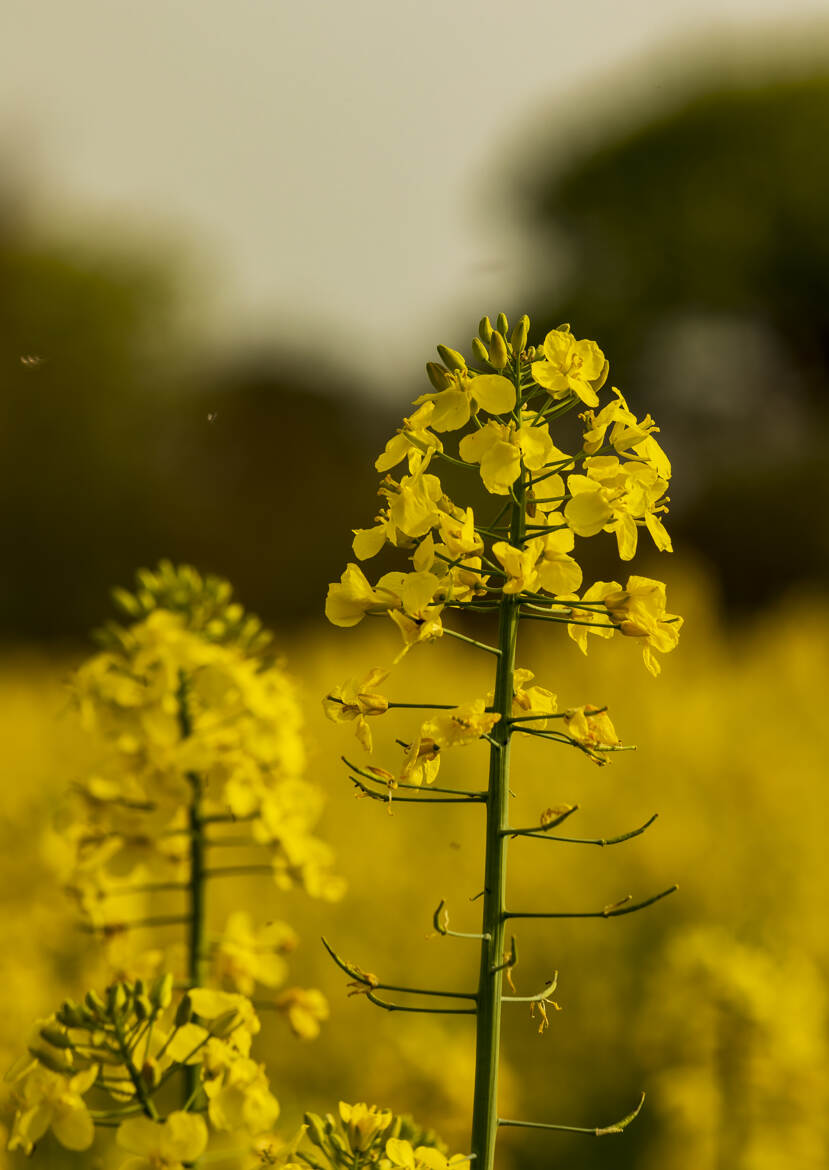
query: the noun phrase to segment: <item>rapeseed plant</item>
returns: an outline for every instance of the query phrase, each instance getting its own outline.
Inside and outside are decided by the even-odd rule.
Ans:
[[[312,833],[321,809],[321,795],[305,778],[301,710],[291,679],[269,655],[270,635],[233,600],[228,583],[162,562],[157,572],[140,572],[136,592],[117,591],[115,600],[130,621],[110,624],[98,635],[103,649],[80,668],[71,687],[82,725],[101,747],[96,770],[75,784],[60,819],[64,840],[70,843],[69,885],[89,931],[109,944],[114,979],[101,995],[91,989],[79,1003],[69,999],[52,1015],[37,1024],[27,1053],[10,1071],[17,1107],[8,1147],[29,1154],[48,1128],[67,1150],[88,1150],[99,1127],[116,1129],[116,1144],[131,1155],[123,1170],[193,1165],[204,1155],[212,1134],[227,1135],[242,1156],[270,1133],[280,1111],[263,1066],[250,1056],[262,1007],[281,1012],[296,1034],[311,1039],[328,1013],[327,1001],[316,989],[286,988],[270,998],[251,1000],[256,987],[279,989],[287,977],[286,955],[297,943],[293,929],[278,921],[256,924],[244,909],[232,913],[222,934],[208,933],[208,883],[240,874],[268,873],[278,888],[300,887],[312,896],[335,901],[344,892],[329,847]],[[130,943],[150,931],[182,931],[184,945],[143,949]],[[253,847],[262,860],[226,862],[227,852]],[[169,1109],[169,1082],[179,1084],[179,1108]]]
[[[475,1016],[475,1076],[470,1157],[480,1170],[492,1170],[498,1127],[519,1126],[599,1135],[622,1132],[638,1114],[642,1103],[613,1125],[587,1127],[499,1117],[497,1094],[502,1004],[529,1004],[544,1031],[558,976],[535,995],[516,995],[511,976],[517,960],[516,938],[507,939],[507,923],[536,918],[610,918],[641,910],[673,892],[674,886],[638,901],[628,898],[592,911],[513,909],[506,900],[507,846],[515,839],[609,845],[639,836],[651,823],[602,841],[560,836],[552,832],[578,810],[571,804],[543,810],[535,824],[515,826],[510,815],[512,738],[518,734],[575,748],[600,766],[623,748],[606,708],[587,703],[559,711],[557,696],[516,660],[520,620],[564,625],[583,654],[593,638],[629,637],[640,646],[647,671],[659,674],[659,657],[677,645],[682,619],[668,612],[665,585],[637,574],[625,581],[595,581],[580,594],[584,573],[574,554],[576,540],[612,532],[622,561],[632,560],[643,528],[659,551],[672,550],[664,522],[671,469],[650,416],[638,420],[617,388],[603,407],[599,396],[607,380],[609,364],[595,341],[575,339],[568,324],[549,332],[541,345],[528,347],[529,319],[524,315],[511,331],[503,313],[494,326],[482,319],[469,362],[459,351],[438,345],[439,361],[426,364],[432,389],[423,395],[376,461],[383,503],[371,527],[354,530],[353,561],[328,591],[325,614],[336,627],[355,627],[366,617],[390,617],[403,639],[395,664],[415,647],[449,636],[496,660],[491,693],[453,703],[391,701],[379,689],[389,675],[385,667],[333,687],[324,700],[325,711],[335,722],[353,722],[360,747],[372,752],[371,721],[396,708],[428,708],[429,714],[396,763],[358,765],[344,757],[358,792],[371,799],[399,803],[484,805],[486,848],[480,931],[450,931],[445,902],[434,911],[434,930],[444,937],[475,940],[481,950],[477,989],[467,991],[394,985],[368,973],[325,944],[334,960],[349,977],[351,991],[384,1010]],[[435,783],[447,752],[483,739],[490,747],[488,782],[473,789]],[[484,493],[483,504],[450,500],[436,471],[447,465],[475,476],[470,495]],[[389,1140],[377,1146],[380,1165],[438,1166],[436,1157]],[[581,406],[581,448],[571,455],[558,446],[550,427]],[[361,566],[388,546],[400,551],[412,567],[385,572],[372,584]],[[454,610],[458,618],[482,616],[497,623],[497,637],[489,643],[444,622]],[[333,1119],[327,1129],[329,1165],[355,1166],[362,1161],[344,1141],[334,1142]],[[445,441],[453,431],[458,441],[450,454]],[[320,1120],[308,1117],[311,1135]]]

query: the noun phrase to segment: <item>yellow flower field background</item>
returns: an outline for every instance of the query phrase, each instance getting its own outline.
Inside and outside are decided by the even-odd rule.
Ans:
[[[827,799],[822,779],[828,739],[820,699],[829,642],[829,610],[816,600],[798,596],[735,631],[724,628],[702,572],[669,565],[666,575],[674,602],[687,617],[686,636],[657,681],[646,674],[635,647],[621,640],[593,645],[585,659],[564,634],[526,636],[518,654],[565,705],[579,695],[609,708],[618,731],[638,752],[616,754],[604,769],[569,749],[516,749],[517,806],[531,824],[551,803],[579,803],[571,835],[612,836],[661,815],[640,838],[608,848],[526,840],[511,849],[510,903],[525,908],[598,909],[629,893],[639,898],[677,881],[678,893],[637,915],[615,920],[521,924],[515,982],[523,995],[537,990],[559,970],[558,1005],[543,1035],[525,1005],[513,1005],[506,1021],[502,1113],[601,1126],[648,1092],[646,1111],[624,1138],[508,1135],[500,1155],[518,1168],[554,1156],[600,1166],[611,1141],[614,1165],[671,1168],[820,1166],[829,1147],[825,1105],[829,1052],[826,1039],[825,834]],[[432,911],[446,898],[454,930],[477,930],[476,884],[481,865],[481,810],[390,806],[357,797],[338,758],[347,738],[323,717],[319,699],[346,668],[357,677],[387,657],[396,640],[387,623],[367,623],[350,636],[318,626],[279,643],[304,701],[310,777],[326,793],[321,835],[332,844],[349,892],[335,906],[277,891],[266,877],[229,877],[210,884],[214,927],[240,905],[293,924],[302,944],[291,961],[291,981],[323,990],[332,1012],[315,1041],[297,1040],[280,1019],[266,1019],[261,1045],[288,1132],[308,1108],[325,1113],[341,1098],[371,1101],[419,1116],[457,1149],[465,1144],[473,1069],[470,1023],[388,1014],[353,996],[318,941],[323,932],[342,955],[386,981],[462,988],[474,981],[475,955],[464,940],[430,937]],[[49,823],[66,784],[83,772],[87,753],[63,686],[73,659],[20,653],[4,657],[0,679],[0,732],[5,747],[2,1000],[0,1057],[7,1065],[25,1046],[31,1022],[96,978],[95,946],[78,926],[53,873],[58,849]],[[395,673],[392,698],[467,700],[487,687],[486,663],[469,648],[444,640],[408,656]],[[472,785],[484,762],[483,744],[452,752],[452,778]],[[87,1165],[89,1154],[71,1156],[48,1140],[35,1152],[35,1166]],[[376,760],[397,759],[389,715],[373,721]],[[358,759],[359,746],[348,738],[348,755]]]

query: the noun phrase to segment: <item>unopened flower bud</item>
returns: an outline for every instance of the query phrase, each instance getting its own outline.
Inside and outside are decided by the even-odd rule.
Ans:
[[[73,1001],[66,1000],[56,1015],[57,1021],[66,1027],[82,1027],[86,1020],[87,1015],[81,1007]]]
[[[172,999],[173,981],[173,976],[171,972],[167,972],[157,978],[151,987],[149,994],[150,1000],[154,1007],[160,1010],[165,1010],[170,1004]]]
[[[427,375],[433,387],[439,392],[450,387],[453,381],[447,369],[436,362],[426,362],[426,369]]]
[[[149,996],[145,995],[136,995],[134,1003],[134,1010],[137,1017],[140,1021],[148,1019],[153,1014],[153,1005]]]
[[[449,370],[464,371],[468,368],[465,359],[461,353],[443,345],[438,345],[437,350],[444,364]]]
[[[87,1006],[94,1017],[100,1018],[106,1015],[106,1006],[98,994],[94,990],[90,990],[86,994],[84,998]]]
[[[505,314],[502,312],[498,314],[496,321],[496,328],[505,338],[509,330],[509,325],[508,320]]]
[[[192,1004],[189,995],[185,994],[179,1003],[174,1018],[174,1023],[176,1027],[181,1027],[190,1022],[193,1014]]]
[[[108,987],[106,992],[107,996],[107,1009],[110,1015],[119,1015],[123,1012],[127,1005],[127,986],[123,983],[119,982]]]
[[[475,356],[481,361],[485,363],[489,363],[489,354],[487,348],[478,337],[472,339],[472,349]]]
[[[492,325],[488,317],[484,315],[479,324],[478,333],[480,340],[486,344],[488,344],[491,338],[493,331]]]
[[[322,1120],[319,1116],[309,1112],[305,1112],[303,1120],[307,1130],[307,1139],[314,1145],[321,1149],[325,1149],[326,1143],[326,1132]]]
[[[341,1135],[334,1131],[329,1134],[329,1141],[331,1145],[341,1156],[347,1160],[345,1164],[350,1165],[353,1159],[352,1152]]]
[[[489,363],[495,370],[502,370],[506,367],[509,356],[506,343],[502,334],[498,331],[494,331],[490,342],[489,353]]]
[[[362,714],[375,716],[383,714],[387,712],[389,706],[389,702],[387,698],[379,693],[371,692],[361,692],[357,697]]]
[[[519,354],[523,351],[527,340],[529,329],[529,318],[525,313],[517,323],[512,332],[510,340],[514,353]]]
[[[149,1058],[143,1065],[141,1069],[141,1079],[148,1088],[152,1091],[158,1086],[160,1079],[160,1071],[157,1062]]]
[[[54,1052],[34,1046],[29,1046],[28,1051],[38,1062],[49,1070],[56,1073],[65,1074],[72,1070],[72,1055],[70,1051],[60,1050]]]
[[[133,595],[123,588],[117,587],[111,590],[111,597],[116,606],[125,612],[128,616],[136,618],[141,616],[142,612],[140,605]]]
[[[210,1024],[209,1031],[212,1036],[222,1037],[227,1035],[239,1021],[239,1015],[236,1009],[231,1009],[214,1018]]]
[[[59,1028],[52,1025],[47,1025],[40,1029],[39,1035],[42,1039],[52,1046],[61,1049],[71,1049],[73,1046],[71,1039]]]

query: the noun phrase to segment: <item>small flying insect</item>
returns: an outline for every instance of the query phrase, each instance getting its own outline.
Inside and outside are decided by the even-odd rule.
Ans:
[[[33,354],[25,354],[20,356],[20,360],[21,364],[28,368],[33,368],[44,364],[45,360],[43,357]]]
[[[218,411],[212,411],[207,414],[207,422],[212,423],[216,421],[218,415]]]

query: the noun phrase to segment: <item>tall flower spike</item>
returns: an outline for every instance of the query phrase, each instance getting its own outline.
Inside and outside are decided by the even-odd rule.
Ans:
[[[388,1011],[475,1013],[477,1026],[471,1149],[477,1170],[492,1170],[498,1127],[504,1125],[605,1135],[623,1131],[637,1116],[642,1103],[615,1124],[587,1128],[546,1121],[528,1122],[500,1119],[497,1104],[501,1010],[510,1003],[530,1004],[545,1031],[555,978],[535,995],[503,994],[503,979],[510,985],[517,955],[515,938],[506,947],[505,922],[534,918],[615,918],[645,909],[674,891],[616,901],[596,910],[511,910],[507,901],[506,866],[509,840],[595,845],[620,844],[641,835],[655,820],[613,838],[585,838],[552,832],[579,809],[577,804],[559,802],[526,828],[513,828],[510,746],[515,733],[574,748],[594,763],[606,764],[622,747],[607,708],[588,703],[558,711],[556,696],[525,667],[516,668],[516,647],[521,620],[562,625],[585,653],[591,636],[632,638],[641,644],[647,670],[658,672],[658,658],[677,644],[682,619],[668,613],[665,586],[648,578],[632,575],[624,586],[613,580],[584,585],[577,542],[604,533],[612,534],[621,560],[635,554],[639,529],[645,527],[659,551],[672,548],[664,522],[671,465],[655,440],[653,419],[637,420],[619,391],[602,407],[599,396],[608,375],[608,361],[595,341],[577,339],[566,325],[549,332],[540,345],[529,346],[529,320],[523,316],[512,330],[502,313],[495,329],[485,317],[473,346],[473,364],[487,363],[497,373],[476,373],[461,352],[439,346],[442,363],[426,366],[433,389],[415,400],[419,409],[388,444],[377,465],[381,470],[409,456],[409,475],[380,485],[388,504],[375,529],[357,530],[356,554],[369,556],[389,539],[411,562],[414,572],[387,573],[374,585],[354,564],[330,587],[325,610],[333,624],[349,627],[368,617],[389,617],[404,635],[406,650],[447,635],[496,659],[491,694],[464,704],[388,702],[388,708],[432,706],[406,753],[403,767],[350,768],[350,778],[365,796],[386,800],[395,788],[401,804],[487,803],[481,930],[449,931],[439,906],[434,922],[439,937],[473,940],[480,948],[478,985],[474,993],[396,986],[365,976],[355,985],[372,1004]],[[490,747],[487,789],[470,791],[451,784],[452,747],[483,741]],[[492,510],[448,499],[436,476],[442,461],[477,468]],[[339,721],[369,716],[368,681],[329,694],[330,714]],[[384,1154],[392,1166],[444,1168],[445,1162],[405,1141],[388,1141]],[[563,413],[583,407],[584,443],[573,455],[559,448],[552,428]],[[455,626],[468,610],[497,619],[497,630],[484,642]],[[442,1006],[437,997],[467,997],[475,1007]],[[354,980],[356,970],[328,948],[333,959]],[[457,431],[457,450],[451,450],[445,433]]]
[[[95,772],[76,784],[59,823],[71,855],[70,889],[84,913],[84,927],[110,943],[108,958],[119,974],[102,995],[90,990],[79,1004],[69,1000],[35,1031],[27,1058],[14,1068],[16,1112],[8,1147],[29,1153],[48,1128],[66,1149],[89,1149],[97,1125],[116,1127],[118,1144],[132,1156],[119,1170],[182,1170],[202,1159],[210,1131],[230,1131],[239,1154],[252,1149],[280,1112],[263,1067],[250,1054],[260,1023],[249,997],[260,986],[272,994],[257,1004],[281,1013],[294,1033],[309,1040],[329,1013],[326,1000],[317,989],[286,988],[286,955],[297,941],[291,928],[277,921],[256,924],[243,910],[232,914],[223,932],[211,933],[211,883],[250,874],[270,875],[273,889],[301,885],[310,895],[332,899],[343,893],[328,846],[311,833],[321,809],[321,794],[305,780],[301,711],[290,677],[266,654],[271,636],[235,602],[229,583],[163,561],[156,570],[138,572],[135,592],[117,591],[116,603],[129,620],[106,627],[100,638],[104,649],[80,667],[72,688],[82,724],[99,750]],[[381,711],[384,699],[370,690],[385,674],[378,672],[341,694],[339,710],[358,720]],[[141,953],[132,941],[149,929],[173,944]],[[177,1086],[182,1107],[166,1114]],[[233,863],[223,862],[222,846],[233,846]]]

